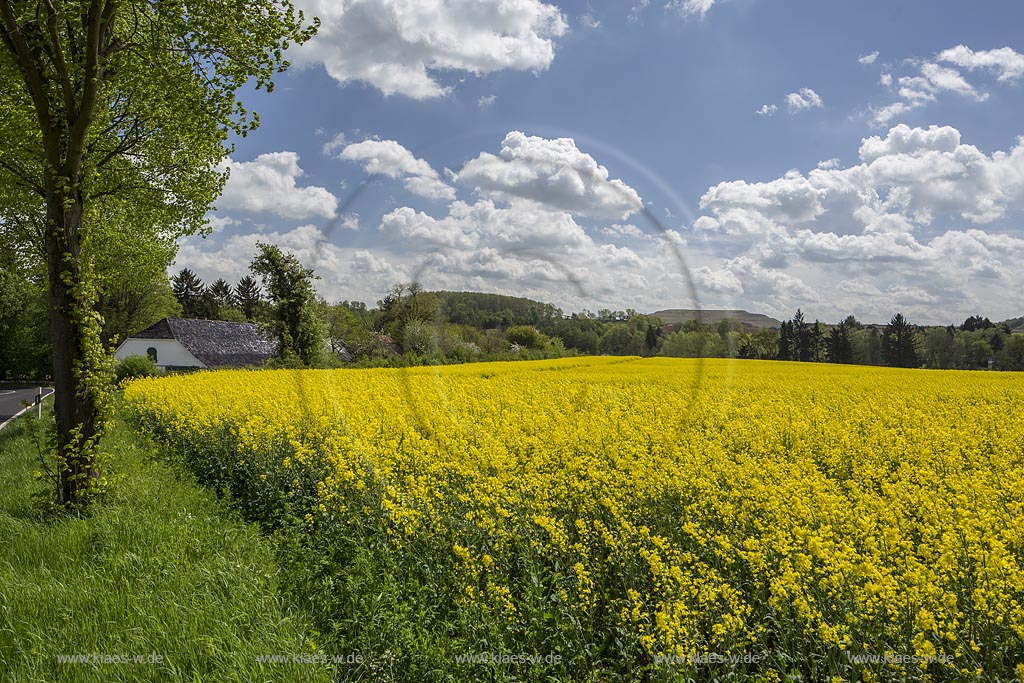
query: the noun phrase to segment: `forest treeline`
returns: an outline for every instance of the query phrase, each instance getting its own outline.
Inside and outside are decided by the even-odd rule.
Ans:
[[[800,309],[777,329],[757,329],[730,319],[707,325],[697,320],[672,324],[631,309],[566,312],[555,306],[525,298],[478,292],[426,291],[417,282],[397,284],[372,307],[361,301],[329,302],[315,293],[315,274],[275,247],[262,245],[249,273],[230,283],[222,278],[206,284],[187,267],[170,279],[160,278],[141,286],[120,285],[104,293],[99,302],[104,342],[112,349],[125,338],[167,316],[258,323],[284,341],[278,363],[290,366],[393,366],[497,360],[553,358],[574,355],[620,355],[688,357],[723,357],[947,369],[1024,370],[1024,335],[1014,330],[1024,326],[1024,317],[997,323],[977,314],[954,326],[917,326],[897,312],[886,325],[864,324],[851,315],[834,324],[806,320]],[[0,277],[0,379],[41,378],[49,374],[50,361],[43,289],[8,269]]]

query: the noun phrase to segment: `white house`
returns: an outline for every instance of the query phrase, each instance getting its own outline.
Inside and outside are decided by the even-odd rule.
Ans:
[[[236,367],[260,365],[274,356],[277,342],[255,324],[193,319],[166,318],[130,337],[120,344],[115,353],[115,358],[119,360],[132,355],[150,356],[161,369]]]

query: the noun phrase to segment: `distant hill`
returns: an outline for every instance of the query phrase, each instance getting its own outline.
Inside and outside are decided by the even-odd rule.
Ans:
[[[1012,332],[1020,332],[1024,331],[1024,316],[1021,317],[1008,319],[997,324],[1001,326],[1006,325],[1010,328]]]
[[[666,324],[678,324],[699,318],[703,324],[716,324],[726,319],[735,319],[743,326],[754,328],[780,328],[781,321],[762,314],[752,313],[742,310],[712,310],[678,309],[667,309],[651,314],[658,317]]]
[[[562,311],[553,305],[525,298],[488,293],[470,292],[436,291],[432,292],[440,301],[442,314],[451,322],[485,328],[524,324],[535,325],[543,321],[561,318]]]

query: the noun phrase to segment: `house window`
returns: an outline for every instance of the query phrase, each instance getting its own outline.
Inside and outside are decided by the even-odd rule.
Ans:
[[[146,352],[148,357],[155,363],[159,362],[158,361],[157,351],[155,347],[149,347]]]

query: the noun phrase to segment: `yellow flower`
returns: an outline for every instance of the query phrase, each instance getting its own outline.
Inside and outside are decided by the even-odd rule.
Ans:
[[[989,670],[988,654],[970,634],[999,639],[1011,653],[1024,650],[1024,526],[1024,469],[1019,458],[1024,436],[1024,382],[1008,373],[920,372],[887,368],[749,361],[601,357],[392,370],[221,371],[138,380],[125,388],[125,406],[146,426],[203,472],[224,472],[265,493],[267,480],[290,488],[289,507],[315,531],[376,535],[411,563],[431,560],[444,586],[464,586],[463,615],[508,621],[486,625],[496,632],[516,632],[531,612],[518,599],[534,590],[526,578],[532,571],[569,624],[610,623],[649,650],[685,654],[764,642],[769,635],[818,651],[847,647],[847,637],[862,632],[899,654],[908,633],[919,657],[965,652]],[[768,622],[788,632],[768,633]]]

